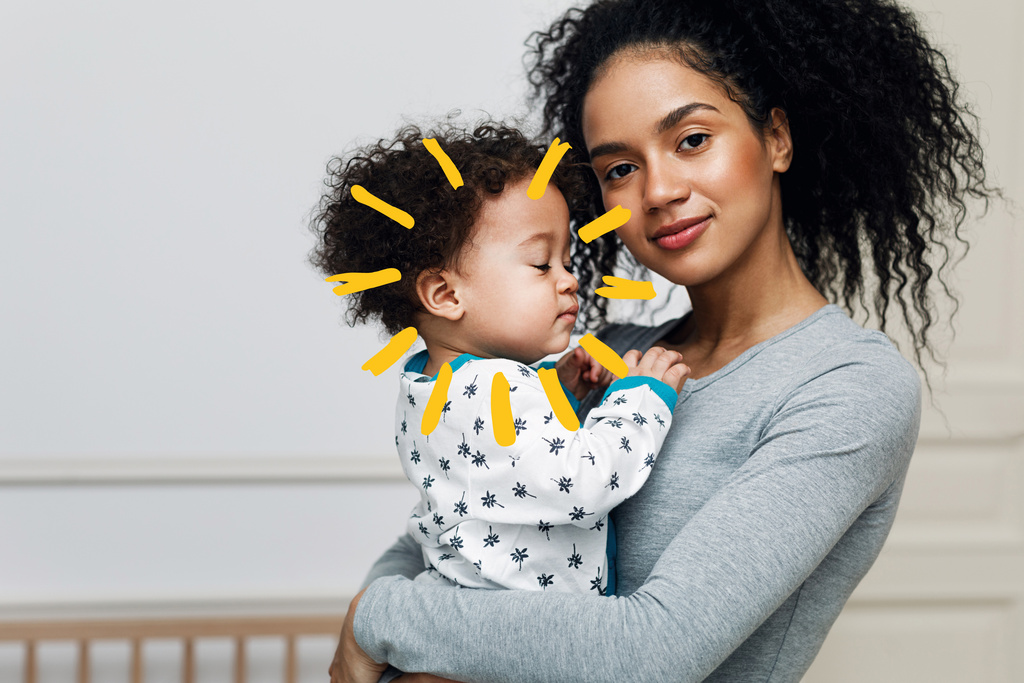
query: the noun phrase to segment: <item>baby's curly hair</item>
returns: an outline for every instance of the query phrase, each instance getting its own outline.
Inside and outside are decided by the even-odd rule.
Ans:
[[[884,331],[893,316],[910,331],[918,364],[924,352],[936,358],[929,333],[937,318],[931,285],[955,301],[942,275],[956,253],[967,246],[961,234],[969,200],[988,201],[1003,194],[987,182],[975,116],[963,102],[944,55],[929,44],[913,13],[888,0],[598,0],[583,9],[570,9],[546,31],[531,35],[529,76],[535,99],[543,104],[543,132],[570,143],[579,161],[587,161],[581,123],[584,96],[612,58],[624,53],[665,52],[718,84],[743,108],[754,128],[764,130],[773,108],[785,110],[793,133],[793,163],[781,179],[785,229],[806,276],[827,298],[848,308],[874,311]],[[573,262],[583,291],[585,275],[612,271],[624,254],[615,235],[607,235],[576,251]],[[583,223],[604,211],[596,178],[589,177],[590,197],[574,220]],[[590,302],[595,315],[604,316],[604,301]]]
[[[396,268],[403,274],[399,282],[347,295],[349,326],[377,319],[389,335],[414,324],[416,316],[423,311],[414,286],[421,272],[458,268],[459,257],[486,200],[497,198],[507,186],[532,177],[543,159],[547,147],[528,140],[520,130],[489,120],[469,132],[449,123],[425,133],[412,124],[398,131],[394,139],[364,146],[346,158],[334,157],[328,164],[327,187],[310,227],[319,240],[308,260],[325,275]],[[351,189],[355,184],[414,217],[415,227],[408,229],[352,198]],[[550,180],[566,198],[570,210],[586,192],[582,172],[563,163],[557,166]],[[464,185],[454,190],[439,164],[422,143],[423,138],[434,138],[462,175]]]

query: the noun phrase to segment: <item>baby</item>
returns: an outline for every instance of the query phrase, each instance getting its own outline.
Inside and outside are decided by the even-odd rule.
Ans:
[[[568,430],[557,418],[533,363],[567,348],[579,311],[570,260],[569,200],[583,196],[580,177],[558,166],[541,199],[528,199],[527,188],[544,155],[544,148],[530,143],[516,130],[490,123],[469,133],[449,129],[432,135],[460,171],[465,186],[454,189],[415,127],[405,128],[392,143],[383,141],[331,166],[328,192],[315,225],[320,241],[312,260],[325,274],[399,269],[401,281],[352,294],[349,299],[349,323],[378,319],[389,334],[415,326],[427,347],[405,363],[396,413],[396,442],[405,474],[420,489],[420,502],[412,512],[406,529],[422,546],[426,571],[418,578],[468,587],[614,593],[614,564],[607,559],[615,543],[608,513],[643,485],[670,426],[677,395],[689,371],[678,353],[656,347],[642,355],[634,350],[624,355],[629,376],[615,381],[580,347],[564,355],[553,365],[572,408],[591,390],[608,384],[602,401],[577,431]],[[499,446],[492,424],[491,383],[498,372],[508,381],[515,437],[511,446]],[[440,370],[448,363],[453,374],[437,427],[425,437],[420,426]],[[416,224],[409,230],[351,197],[354,184],[413,216]]]

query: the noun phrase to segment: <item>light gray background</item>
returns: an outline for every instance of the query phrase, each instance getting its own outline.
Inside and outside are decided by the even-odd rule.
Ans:
[[[523,111],[522,41],[569,5],[569,0],[459,1],[134,3],[5,0],[0,6],[0,616],[343,609],[370,563],[399,533],[416,492],[398,476],[390,430],[396,370],[376,379],[358,367],[383,344],[374,331],[342,327],[340,301],[304,261],[313,241],[306,228],[330,156],[391,133],[404,120],[440,116],[452,109],[503,116]],[[974,247],[953,282],[964,295],[956,344],[941,339],[951,361],[946,382],[936,372],[945,418],[928,408],[897,525],[880,559],[839,620],[808,681],[1021,680],[1024,675],[1024,437],[1024,264],[1019,222],[1000,204],[985,220],[967,224]],[[994,178],[1023,203],[1024,113],[1024,10],[1011,0],[912,0],[926,25],[949,56],[979,112]],[[332,644],[324,643],[310,670],[318,681]],[[0,645],[0,680],[9,674]]]

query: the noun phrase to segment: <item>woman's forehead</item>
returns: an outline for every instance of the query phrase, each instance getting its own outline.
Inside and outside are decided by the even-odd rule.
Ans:
[[[581,123],[588,147],[592,147],[596,141],[589,135],[608,127],[619,128],[625,126],[632,130],[650,129],[656,133],[660,122],[674,111],[685,109],[689,112],[713,110],[723,114],[738,106],[728,96],[722,87],[706,76],[674,59],[645,57],[635,58],[624,55],[617,58],[592,85],[584,99]]]

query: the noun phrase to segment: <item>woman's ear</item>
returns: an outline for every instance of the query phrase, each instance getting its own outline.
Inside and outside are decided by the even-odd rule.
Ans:
[[[423,271],[416,279],[416,290],[419,300],[426,311],[431,315],[454,321],[461,319],[465,312],[454,286],[456,279],[450,271]]]
[[[773,170],[780,173],[785,172],[791,164],[793,152],[792,139],[787,114],[781,108],[773,108],[770,114],[770,122],[766,141],[772,156],[772,162]]]

